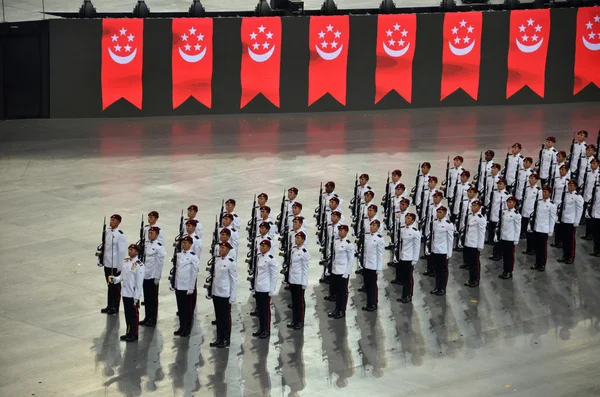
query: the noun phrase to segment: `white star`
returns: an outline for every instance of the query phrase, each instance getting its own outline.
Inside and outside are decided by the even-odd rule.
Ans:
[[[590,22],[589,21],[586,25],[587,29],[592,29],[593,24]]]
[[[333,28],[334,27],[330,24],[326,27],[328,32],[331,32]]]
[[[460,23],[460,27],[465,27],[466,25],[466,21],[463,19]]]
[[[201,33],[199,33],[198,36],[197,35],[199,41],[203,41],[204,35]]]
[[[192,47],[188,44],[187,43],[184,47],[186,51],[189,51],[191,48]]]
[[[456,35],[458,33],[458,29],[457,27],[453,27],[452,32],[453,35]]]
[[[196,29],[193,27],[189,29],[190,36],[191,35],[195,35]]]
[[[125,35],[127,31],[124,27],[120,30],[120,34],[122,35]]]
[[[531,17],[528,21],[527,19],[528,26],[533,26],[534,21]]]
[[[262,44],[262,45],[264,49],[268,49],[269,47],[269,43],[266,42]]]
[[[259,50],[260,45],[258,43],[254,43],[253,45],[253,49],[257,50],[258,48]]]
[[[331,44],[332,49],[333,48],[337,48],[338,43],[334,40]]]
[[[465,43],[469,43],[470,41],[470,39],[467,35],[464,39],[463,37],[463,42]]]
[[[460,39],[461,38],[457,37],[454,39],[454,43],[456,44],[460,44]]]
[[[131,46],[127,45],[123,48],[127,51],[125,52],[130,52],[131,50]]]
[[[256,40],[257,34],[253,32],[250,34],[251,40]]]
[[[394,24],[393,26],[395,31],[399,31],[399,30],[401,26],[396,22],[395,26]]]
[[[127,36],[129,42],[132,42],[134,40],[135,36],[130,33],[129,36]]]
[[[470,25],[467,29],[468,33],[473,33],[474,28],[471,26]]]
[[[594,18],[595,23],[596,22],[600,22],[600,16],[598,15],[597,14]]]
[[[328,44],[326,41],[323,41],[321,44],[321,45],[323,48],[327,48]]]
[[[520,32],[525,32],[526,27],[523,25],[522,24],[519,28]]]
[[[187,41],[188,37],[185,33],[181,36],[181,37],[183,41]]]
[[[258,29],[260,33],[264,33],[265,29],[265,28],[262,24]]]
[[[116,41],[118,40],[118,36],[116,35],[112,35],[114,36],[111,36],[112,41]]]
[[[326,33],[322,31],[318,33],[319,37],[319,39],[324,39],[325,34]]]
[[[119,45],[118,45],[114,46],[114,47],[116,51],[120,51],[122,47]]]
[[[392,46],[395,44],[395,40],[391,39],[387,42]]]
[[[405,29],[401,32],[402,36],[402,37],[406,37],[408,33],[409,32]]]
[[[538,24],[535,28],[536,33],[537,32],[541,32],[542,28],[542,26]]]
[[[393,33],[392,31],[388,29],[386,32],[386,35],[389,37],[391,37]]]
[[[199,44],[196,44],[194,47],[196,51],[199,51],[201,47]]]
[[[401,40],[398,41],[399,46],[404,46],[405,42],[405,41],[401,39]]]
[[[531,35],[531,39],[534,41],[537,41],[538,39],[538,37],[535,33],[532,37]]]
[[[334,31],[334,34],[335,38],[340,38],[341,36],[341,32],[338,30],[337,29],[335,33]]]
[[[524,35],[522,37],[523,42],[524,41],[528,41],[529,37],[530,36]]]
[[[587,36],[591,39],[594,39],[596,35],[594,32],[592,32]]]
[[[272,39],[273,35],[273,33],[269,32],[266,34],[267,39]]]

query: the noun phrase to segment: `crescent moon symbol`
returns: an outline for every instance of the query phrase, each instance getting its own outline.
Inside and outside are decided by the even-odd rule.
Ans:
[[[113,53],[109,47],[108,50],[109,54],[113,61],[117,63],[122,65],[130,63],[135,57],[137,53],[137,47],[130,55],[126,56],[119,56]]]
[[[469,54],[473,49],[475,45],[476,40],[472,40],[474,41],[468,46],[462,49],[461,49],[454,47],[450,41],[448,41],[448,43],[450,50],[454,55],[459,56],[463,56]]]
[[[594,44],[587,41],[583,35],[582,38],[584,44],[586,48],[592,51],[596,51],[600,50],[600,43],[598,44]]]
[[[182,48],[178,48],[180,56],[182,57],[182,59],[189,63],[194,63],[198,62],[203,59],[204,55],[205,56],[207,49],[205,45],[204,48],[199,54],[192,56],[185,53],[180,49]]]
[[[315,45],[316,50],[320,57],[327,61],[336,59],[341,53],[343,49],[343,43],[338,50],[331,52],[331,53],[323,51],[318,48],[318,45]]]
[[[410,47],[410,41],[406,46],[406,47],[400,50],[393,50],[388,47],[385,43],[386,42],[382,42],[383,48],[387,55],[395,58],[400,57],[406,54]]]
[[[531,53],[537,51],[541,46],[544,40],[543,37],[537,44],[529,46],[523,44],[521,44],[517,37],[516,40],[515,38],[516,44],[520,51],[524,52],[525,53]]]
[[[267,61],[273,54],[275,49],[274,45],[269,51],[264,54],[260,55],[255,53],[248,47],[248,53],[251,58],[252,59],[256,62],[257,62],[261,63]]]

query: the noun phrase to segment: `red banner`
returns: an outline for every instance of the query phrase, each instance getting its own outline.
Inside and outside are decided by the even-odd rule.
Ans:
[[[550,9],[538,9],[536,10],[523,10],[511,11],[510,22],[510,32],[508,58],[508,73],[506,97],[509,98],[526,85],[539,96],[544,98],[546,62],[550,32]]]
[[[481,50],[482,18],[482,12],[465,12],[463,13],[445,13],[443,32],[444,43],[442,61],[443,65],[441,85],[441,101],[460,88],[474,99],[478,100],[478,93],[480,72]]]
[[[102,20],[101,69],[102,105],[104,110],[118,100],[124,98],[139,109],[142,109],[142,77],[143,55],[143,35],[144,19],[115,19],[107,18]]]
[[[173,109],[178,107],[189,98],[193,97],[207,107],[211,109],[213,60],[213,18],[175,18],[172,22],[172,93]]]
[[[593,83],[600,89],[600,7],[583,7],[578,8],[576,34],[576,42],[574,72],[574,96],[588,85]]]
[[[280,17],[246,17],[242,19],[241,32],[242,52],[241,71],[241,83],[242,91],[240,108],[244,107],[260,93],[278,108],[280,107],[280,74],[282,29]]]
[[[406,14],[386,15],[380,14],[378,18],[378,29],[376,47],[376,54],[377,60],[375,78],[376,91],[375,98],[375,105],[393,89],[410,104],[412,99],[412,72],[416,41],[416,32],[417,20],[415,14]]]
[[[309,72],[308,107],[328,93],[342,105],[346,106],[346,84],[349,36],[349,16],[310,16],[309,49],[310,53]]]

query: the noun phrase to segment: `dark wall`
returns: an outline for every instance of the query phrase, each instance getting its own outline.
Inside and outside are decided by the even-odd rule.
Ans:
[[[240,40],[241,18],[219,18],[214,20],[212,96],[212,109],[207,108],[192,98],[176,109],[172,109],[171,66],[171,19],[149,19],[144,22],[143,79],[143,106],[141,110],[121,99],[103,111],[101,93],[101,50],[102,20],[49,20],[50,52],[50,117],[103,117],[180,115],[220,113],[333,111],[344,110],[364,110],[416,107],[521,104],[591,101],[600,100],[600,89],[592,85],[573,96],[573,76],[577,9],[552,9],[551,14],[551,28],[545,78],[545,97],[541,98],[526,87],[507,100],[506,91],[510,12],[484,12],[483,19],[479,96],[477,102],[460,90],[440,102],[444,14],[417,14],[417,41],[413,69],[413,101],[409,104],[393,91],[374,105],[376,56],[377,16],[350,16],[350,43],[348,59],[347,92],[347,105],[343,106],[328,95],[308,107],[309,17],[283,18],[280,91],[281,105],[279,109],[260,95],[240,110],[241,83],[240,74],[242,47]]]

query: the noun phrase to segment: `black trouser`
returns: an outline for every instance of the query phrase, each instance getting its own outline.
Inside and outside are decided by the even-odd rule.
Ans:
[[[430,274],[436,273],[435,272],[435,268],[432,257],[432,256],[431,252],[430,254],[426,256],[427,273]]]
[[[134,298],[130,297],[123,297],[123,302],[124,312],[127,328],[126,336],[127,335],[137,338],[138,336],[139,317],[139,313],[138,306],[134,304]]]
[[[259,321],[259,330],[267,332],[270,332],[271,322],[270,298],[268,292],[255,292],[255,296],[258,313]]]
[[[534,248],[536,255],[536,259],[535,264],[539,267],[545,267],[547,262],[547,253],[548,233],[533,232],[532,236]]]
[[[145,302],[145,320],[153,320],[156,322],[157,318],[158,304],[158,300],[159,286],[155,284],[155,279],[145,279],[143,283],[143,291]]]
[[[480,282],[480,251],[476,248],[468,247],[464,247],[463,252],[464,263],[468,266],[469,272],[469,282]]]
[[[179,318],[180,328],[181,331],[191,331],[193,322],[193,300],[194,294],[187,295],[187,290],[176,290],[176,294],[177,306],[179,314]]]
[[[515,245],[513,241],[502,240],[497,244],[500,250],[503,258],[503,272],[507,273],[511,273],[514,271],[515,253]]]
[[[347,305],[348,295],[348,288],[349,278],[343,278],[343,275],[332,274],[331,282],[333,282],[335,287],[334,292],[336,299],[335,312],[345,313]]]
[[[589,218],[588,220],[588,224],[591,225],[591,232],[593,239],[593,251],[596,255],[600,253],[600,218],[596,219],[597,218]]]
[[[488,237],[487,241],[490,243],[493,243],[496,230],[497,222],[490,221],[487,225]]]
[[[375,270],[365,268],[363,273],[364,279],[364,287],[366,291],[367,295],[367,306],[370,307],[376,306],[378,303],[378,296],[377,275],[377,271]]]
[[[534,233],[528,232],[529,218],[522,217],[521,224],[521,233],[526,235],[526,251],[531,253],[534,249],[534,245],[533,234]]]
[[[581,220],[582,222],[585,221],[585,235],[583,235],[587,238],[593,237],[593,219],[591,218],[587,218],[586,219],[585,214],[587,210],[587,205],[584,209]]]
[[[557,245],[562,245],[563,239],[563,229],[562,224],[558,223],[555,224],[554,233],[554,244]]]
[[[225,298],[212,295],[212,298],[215,312],[217,333],[217,341],[230,341],[231,329],[231,306],[229,302],[229,297]]]
[[[397,279],[401,281],[403,286],[402,297],[413,297],[413,288],[414,284],[413,273],[413,267],[411,261],[406,261],[400,260],[397,266],[396,271],[397,275]]]
[[[562,223],[562,235],[563,253],[563,257],[569,260],[573,260],[575,257],[576,242],[575,240],[576,236],[575,234],[576,230],[572,224],[568,224]]]
[[[197,285],[195,285],[194,288],[192,296],[191,306],[191,310],[193,314],[194,313],[197,301]]]
[[[431,254],[435,270],[435,289],[440,290],[445,290],[447,286],[448,278],[448,262],[446,254],[435,254]]]
[[[291,321],[295,324],[304,323],[305,311],[305,296],[304,290],[301,285],[297,284],[290,284],[290,289],[292,300],[293,320]],[[330,277],[330,287],[334,278]]]
[[[120,305],[121,293],[121,284],[115,284],[111,283],[108,279],[111,275],[117,278],[121,273],[115,268],[110,268],[105,266],[104,269],[105,279],[108,284],[107,297],[107,308],[113,308],[119,310]]]
[[[329,283],[328,284],[329,297],[336,297],[337,291],[335,286],[334,275],[330,273],[330,276],[328,276]]]

